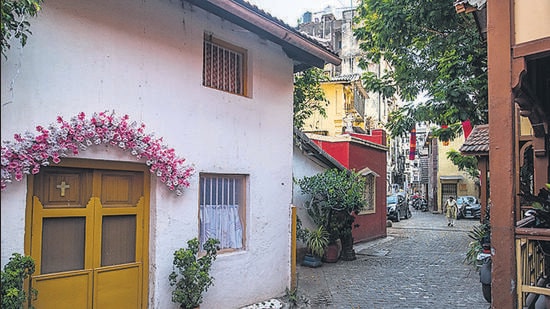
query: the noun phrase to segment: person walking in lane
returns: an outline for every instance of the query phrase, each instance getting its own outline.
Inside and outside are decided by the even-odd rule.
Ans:
[[[448,226],[454,226],[454,223],[457,217],[458,206],[453,196],[448,196],[450,197],[446,200],[444,209],[445,211],[448,223]]]

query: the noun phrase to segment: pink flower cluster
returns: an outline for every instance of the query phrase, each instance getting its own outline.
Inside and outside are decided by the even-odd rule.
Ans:
[[[183,187],[189,187],[189,178],[194,172],[194,168],[185,164],[185,159],[176,156],[174,149],[168,147],[163,144],[162,138],[155,138],[153,134],[144,134],[145,124],[139,125],[135,122],[129,123],[128,114],[120,117],[113,112],[104,112],[96,113],[88,120],[83,112],[66,121],[58,115],[57,124],[51,124],[47,129],[41,126],[36,127],[37,135],[30,132],[14,135],[15,141],[3,141],[1,149],[1,190],[4,190],[13,178],[18,181],[22,181],[24,174],[37,174],[42,166],[48,166],[50,162],[59,163],[61,158],[70,155],[75,155],[93,145],[105,144],[116,146],[124,150],[128,150],[138,159],[144,158],[152,173],[159,177],[171,190],[175,190],[177,195],[181,195]]]

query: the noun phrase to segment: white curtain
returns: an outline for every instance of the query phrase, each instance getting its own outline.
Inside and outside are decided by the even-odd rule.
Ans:
[[[200,238],[201,248],[208,238],[219,239],[221,249],[230,248],[238,249],[242,248],[242,227],[239,215],[239,205],[200,205]]]

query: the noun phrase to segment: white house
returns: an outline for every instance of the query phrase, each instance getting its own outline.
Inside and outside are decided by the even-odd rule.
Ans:
[[[344,170],[347,168],[327,153],[311,140],[306,134],[295,128],[294,131],[294,140],[295,138],[293,157],[293,177],[297,180],[306,177],[310,177],[322,173],[328,169],[334,169]],[[307,210],[303,207],[309,197],[301,193],[299,186],[295,185],[292,199],[292,203],[298,208],[297,214],[304,225],[304,227],[311,228],[315,228],[316,227],[307,213]]]
[[[293,169],[293,178],[297,180],[313,176],[333,168],[341,170],[345,170],[347,168],[323,150],[304,133],[295,127],[294,134]],[[315,229],[317,227],[308,213],[305,205],[310,197],[302,193],[300,187],[295,183],[292,198],[292,203],[296,208],[296,213],[297,217],[302,223],[302,228]],[[301,263],[302,258],[306,251],[306,245],[300,241],[296,241],[297,253],[296,263]]]
[[[172,301],[168,277],[172,269],[173,251],[186,245],[188,239],[212,236],[222,238],[222,248],[213,267],[214,285],[207,292],[201,308],[235,308],[283,294],[290,283],[290,207],[292,196],[293,133],[292,128],[293,73],[313,66],[322,67],[324,63],[339,64],[340,58],[316,42],[304,37],[279,20],[242,0],[145,1],[118,1],[47,0],[36,18],[30,20],[32,33],[25,48],[14,44],[1,64],[2,193],[1,198],[1,261],[4,266],[13,252],[31,255],[38,265],[32,283],[40,291],[34,306],[42,308],[178,308]],[[233,219],[215,225],[222,215]]]

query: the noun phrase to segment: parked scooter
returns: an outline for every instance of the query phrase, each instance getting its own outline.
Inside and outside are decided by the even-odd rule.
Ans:
[[[412,197],[409,202],[409,206],[410,206],[416,210],[418,210],[420,205],[419,205],[418,201],[420,197],[415,195],[415,196]]]
[[[419,209],[424,212],[428,211],[429,210],[428,207],[428,203],[426,199],[422,198],[420,198],[419,205],[420,203]]]
[[[490,238],[486,237],[481,240],[482,251],[478,254],[477,259],[478,264],[479,268],[480,277],[480,281],[482,285],[482,291],[484,299],[491,304],[491,274],[492,264],[491,253]]]

